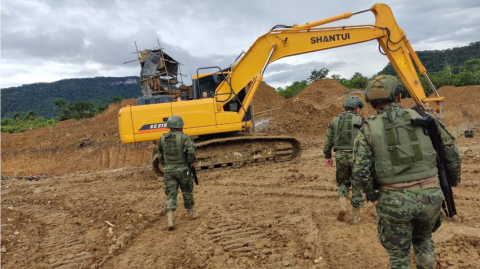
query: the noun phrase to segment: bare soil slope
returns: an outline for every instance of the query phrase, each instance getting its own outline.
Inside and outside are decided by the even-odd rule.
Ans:
[[[135,104],[135,99],[129,99],[120,104],[112,104],[101,114],[93,118],[76,121],[72,120],[63,121],[53,127],[43,128],[16,134],[1,133],[1,155],[2,173],[7,175],[18,176],[41,174],[61,175],[78,171],[98,171],[110,168],[120,168],[126,166],[136,166],[146,163],[149,157],[148,150],[149,143],[127,144],[122,144],[118,135],[118,121],[117,117],[119,109],[123,106]]]
[[[456,128],[458,127],[458,133],[462,132],[466,129],[477,129],[480,125],[480,85],[474,85],[470,86],[461,87],[445,86],[439,89],[439,95],[446,97],[445,112],[447,125]]]
[[[255,95],[253,99],[253,102],[255,113],[257,113],[282,107],[285,102],[285,98],[281,95],[272,87],[262,81],[259,86]]]

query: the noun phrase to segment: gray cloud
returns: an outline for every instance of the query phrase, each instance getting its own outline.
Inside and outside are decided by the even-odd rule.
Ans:
[[[199,67],[214,65],[225,67],[232,63],[242,50],[246,51],[258,37],[266,33],[276,24],[292,25],[296,23],[301,24],[339,14],[348,11],[357,11],[370,8],[370,4],[360,1],[340,0],[325,7],[325,2],[314,0],[306,0],[293,5],[291,1],[268,1],[248,0],[224,2],[209,0],[202,1],[188,0],[180,2],[171,0],[137,2],[124,0],[108,1],[87,0],[79,1],[45,0],[3,1],[1,13],[2,52],[2,86],[11,86],[34,82],[38,79],[52,81],[73,76],[80,77],[110,75],[136,75],[140,73],[138,63],[122,64],[136,58],[134,40],[140,50],[158,47],[157,37],[165,50],[183,64],[182,70],[189,78]],[[439,1],[403,1],[385,0],[392,9],[398,23],[405,32],[416,50],[449,48],[480,40],[480,4],[479,0]],[[332,72],[349,78],[356,70],[370,76],[380,70],[389,61],[378,53],[374,42],[295,57],[295,62],[287,58],[268,66],[265,80],[270,83],[279,84],[307,78],[311,69],[326,67]],[[340,21],[329,25],[374,24],[374,16],[370,13],[364,13],[347,20]],[[189,83],[190,79],[185,77],[185,82]]]
[[[288,83],[294,81],[299,81],[308,79],[313,69],[319,70],[323,68],[326,68],[330,70],[339,68],[343,67],[348,63],[342,62],[309,62],[295,65],[283,63],[274,63],[267,67],[265,74],[265,82]]]

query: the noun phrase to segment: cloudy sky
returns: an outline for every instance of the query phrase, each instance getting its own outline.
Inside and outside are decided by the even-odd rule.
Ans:
[[[122,64],[136,58],[134,41],[140,50],[158,47],[157,38],[166,52],[182,63],[181,71],[189,77],[200,67],[213,66],[228,67],[242,51],[247,51],[254,41],[277,24],[291,25],[295,23],[301,24],[346,12],[367,9],[376,2],[349,0],[326,1],[322,0],[300,0],[296,1],[272,0],[235,0],[231,1],[195,0],[116,0],[2,0],[1,5],[1,88],[39,82],[50,82],[62,79],[102,76],[139,76],[140,70],[138,62]],[[480,0],[413,0],[384,0],[392,9],[397,22],[407,35],[415,51],[443,49],[467,45],[471,42],[480,40]],[[338,74],[349,79],[356,71],[369,77],[381,70],[389,62],[387,58],[379,53],[376,40],[361,44],[281,59],[268,67],[264,81],[275,87],[284,87],[294,81],[308,78],[312,69],[329,68],[331,74]],[[374,24],[374,13],[368,12],[329,25]],[[191,83],[190,78],[184,78],[185,85]]]

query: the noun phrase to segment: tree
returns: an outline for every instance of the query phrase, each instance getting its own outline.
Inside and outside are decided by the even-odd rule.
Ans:
[[[1,125],[4,126],[11,125],[15,122],[10,118],[7,117],[1,120]]]
[[[63,98],[56,98],[54,104],[54,109],[56,108],[60,108],[58,109],[61,110],[66,107],[68,106],[68,102]]]
[[[436,73],[432,73],[430,77],[432,81],[432,82],[435,86],[435,87],[439,88],[445,85],[453,85],[453,79],[455,75],[452,74],[448,69],[449,68],[445,68],[445,69],[441,71]]]
[[[467,71],[472,72],[475,78],[475,84],[479,83],[480,64],[480,59],[470,59],[465,62],[462,67],[464,71]]]
[[[17,112],[11,117],[16,121],[17,121],[21,119],[21,114],[18,112]]]
[[[315,69],[311,70],[311,74],[308,80],[309,83],[312,83],[316,81],[327,77],[329,70],[330,69],[325,68],[321,68],[323,69],[317,70]]]
[[[369,81],[367,77],[363,76],[361,73],[357,72],[352,76],[350,83],[350,88],[363,89],[365,89],[368,84]]]
[[[122,101],[122,97],[120,95],[116,95],[112,98],[111,103],[121,103]]]
[[[454,77],[453,82],[454,86],[461,86],[474,85],[476,79],[474,73],[467,71],[463,71]]]
[[[79,119],[89,118],[93,117],[95,114],[94,103],[90,102],[80,101],[81,102],[76,102],[68,105],[68,107],[61,110],[60,113],[60,121],[70,119],[81,120]]]
[[[350,84],[350,80],[344,78],[340,78],[342,79],[339,79],[339,83],[345,87],[347,88],[351,88]]]
[[[308,84],[307,80],[303,80],[301,81],[295,81],[292,85],[288,86],[284,89],[280,87],[276,90],[285,98],[290,98],[294,96],[308,86]]]
[[[339,74],[333,74],[332,73],[331,78],[338,81],[341,79],[341,75]]]
[[[37,112],[36,114],[33,110],[29,110],[28,113],[27,111],[24,117],[24,120],[34,120],[37,114]]]
[[[101,104],[97,105],[96,112],[96,114],[100,114],[101,113],[108,108],[109,104],[107,103],[103,103],[105,104]]]
[[[468,71],[472,72],[475,72],[480,71],[480,59],[472,59],[465,61],[462,67],[464,68],[462,69]]]

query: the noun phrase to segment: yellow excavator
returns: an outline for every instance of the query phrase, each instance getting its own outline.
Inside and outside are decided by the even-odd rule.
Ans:
[[[193,99],[186,98],[164,103],[154,103],[138,106],[128,106],[119,110],[119,132],[122,143],[129,143],[158,140],[164,133],[170,131],[166,126],[167,119],[173,115],[181,116],[185,123],[184,132],[199,139],[197,143],[197,160],[196,169],[208,169],[229,166],[240,166],[248,163],[291,160],[300,157],[300,142],[293,137],[239,135],[252,124],[250,106],[268,65],[281,58],[374,40],[378,40],[380,53],[386,55],[412,97],[421,108],[440,112],[441,104],[445,99],[439,95],[428,76],[425,68],[412,48],[404,32],[397,24],[389,6],[378,3],[368,9],[353,13],[348,12],[324,19],[300,25],[295,24],[291,26],[277,25],[256,40],[246,53],[240,56],[230,68],[223,70],[217,67],[198,68],[196,75],[192,78],[193,86]],[[344,19],[369,11],[373,12],[376,19],[374,25],[360,25],[319,27],[326,24]],[[413,61],[425,77],[436,94],[432,99],[427,97],[415,69]],[[162,175],[162,170],[157,159],[153,158],[153,166],[156,173]],[[199,74],[200,70],[217,68],[213,73]]]

